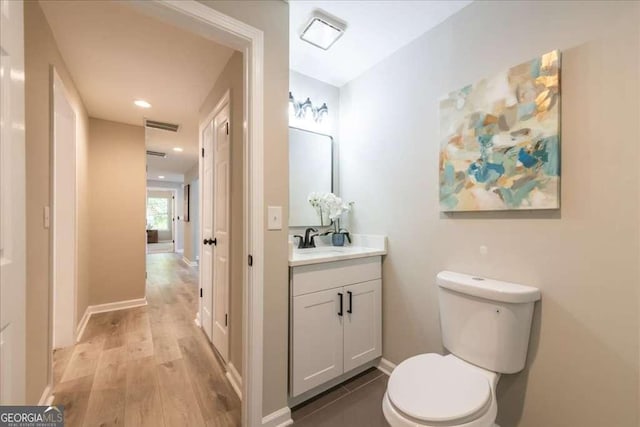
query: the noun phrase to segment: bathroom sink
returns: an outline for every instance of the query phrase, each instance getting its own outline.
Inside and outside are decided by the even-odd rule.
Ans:
[[[386,255],[386,237],[378,236],[352,235],[352,239],[356,239],[352,244],[345,246],[333,246],[321,244],[314,248],[297,249],[291,239],[289,242],[289,266],[291,267],[332,262],[366,257]],[[295,244],[300,243],[296,241]]]
[[[295,249],[295,252],[302,254],[323,254],[340,253],[344,253],[349,251],[348,247],[321,246],[320,246],[315,248]]]

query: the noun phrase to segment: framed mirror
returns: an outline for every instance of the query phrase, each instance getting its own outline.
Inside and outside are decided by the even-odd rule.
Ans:
[[[297,128],[289,127],[289,197],[289,227],[296,227],[320,226],[320,218],[316,211],[308,202],[308,195],[313,192],[333,192],[333,140],[331,136]]]

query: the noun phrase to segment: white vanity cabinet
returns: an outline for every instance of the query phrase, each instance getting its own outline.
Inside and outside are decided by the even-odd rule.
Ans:
[[[290,273],[291,287],[290,316],[290,391],[294,397],[321,385],[381,356],[382,345],[381,330],[381,255],[361,258],[292,267]]]

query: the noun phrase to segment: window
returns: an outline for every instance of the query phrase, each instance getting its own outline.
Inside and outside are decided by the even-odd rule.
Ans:
[[[147,202],[147,228],[155,230],[170,230],[170,206],[169,204],[171,199],[167,198],[152,197],[148,197]]]

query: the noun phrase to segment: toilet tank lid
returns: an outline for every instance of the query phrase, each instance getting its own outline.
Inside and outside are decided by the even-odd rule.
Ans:
[[[437,284],[441,287],[465,294],[474,296],[490,300],[509,303],[527,303],[536,301],[541,299],[540,290],[534,287],[491,279],[448,271],[443,271],[437,274]]]

